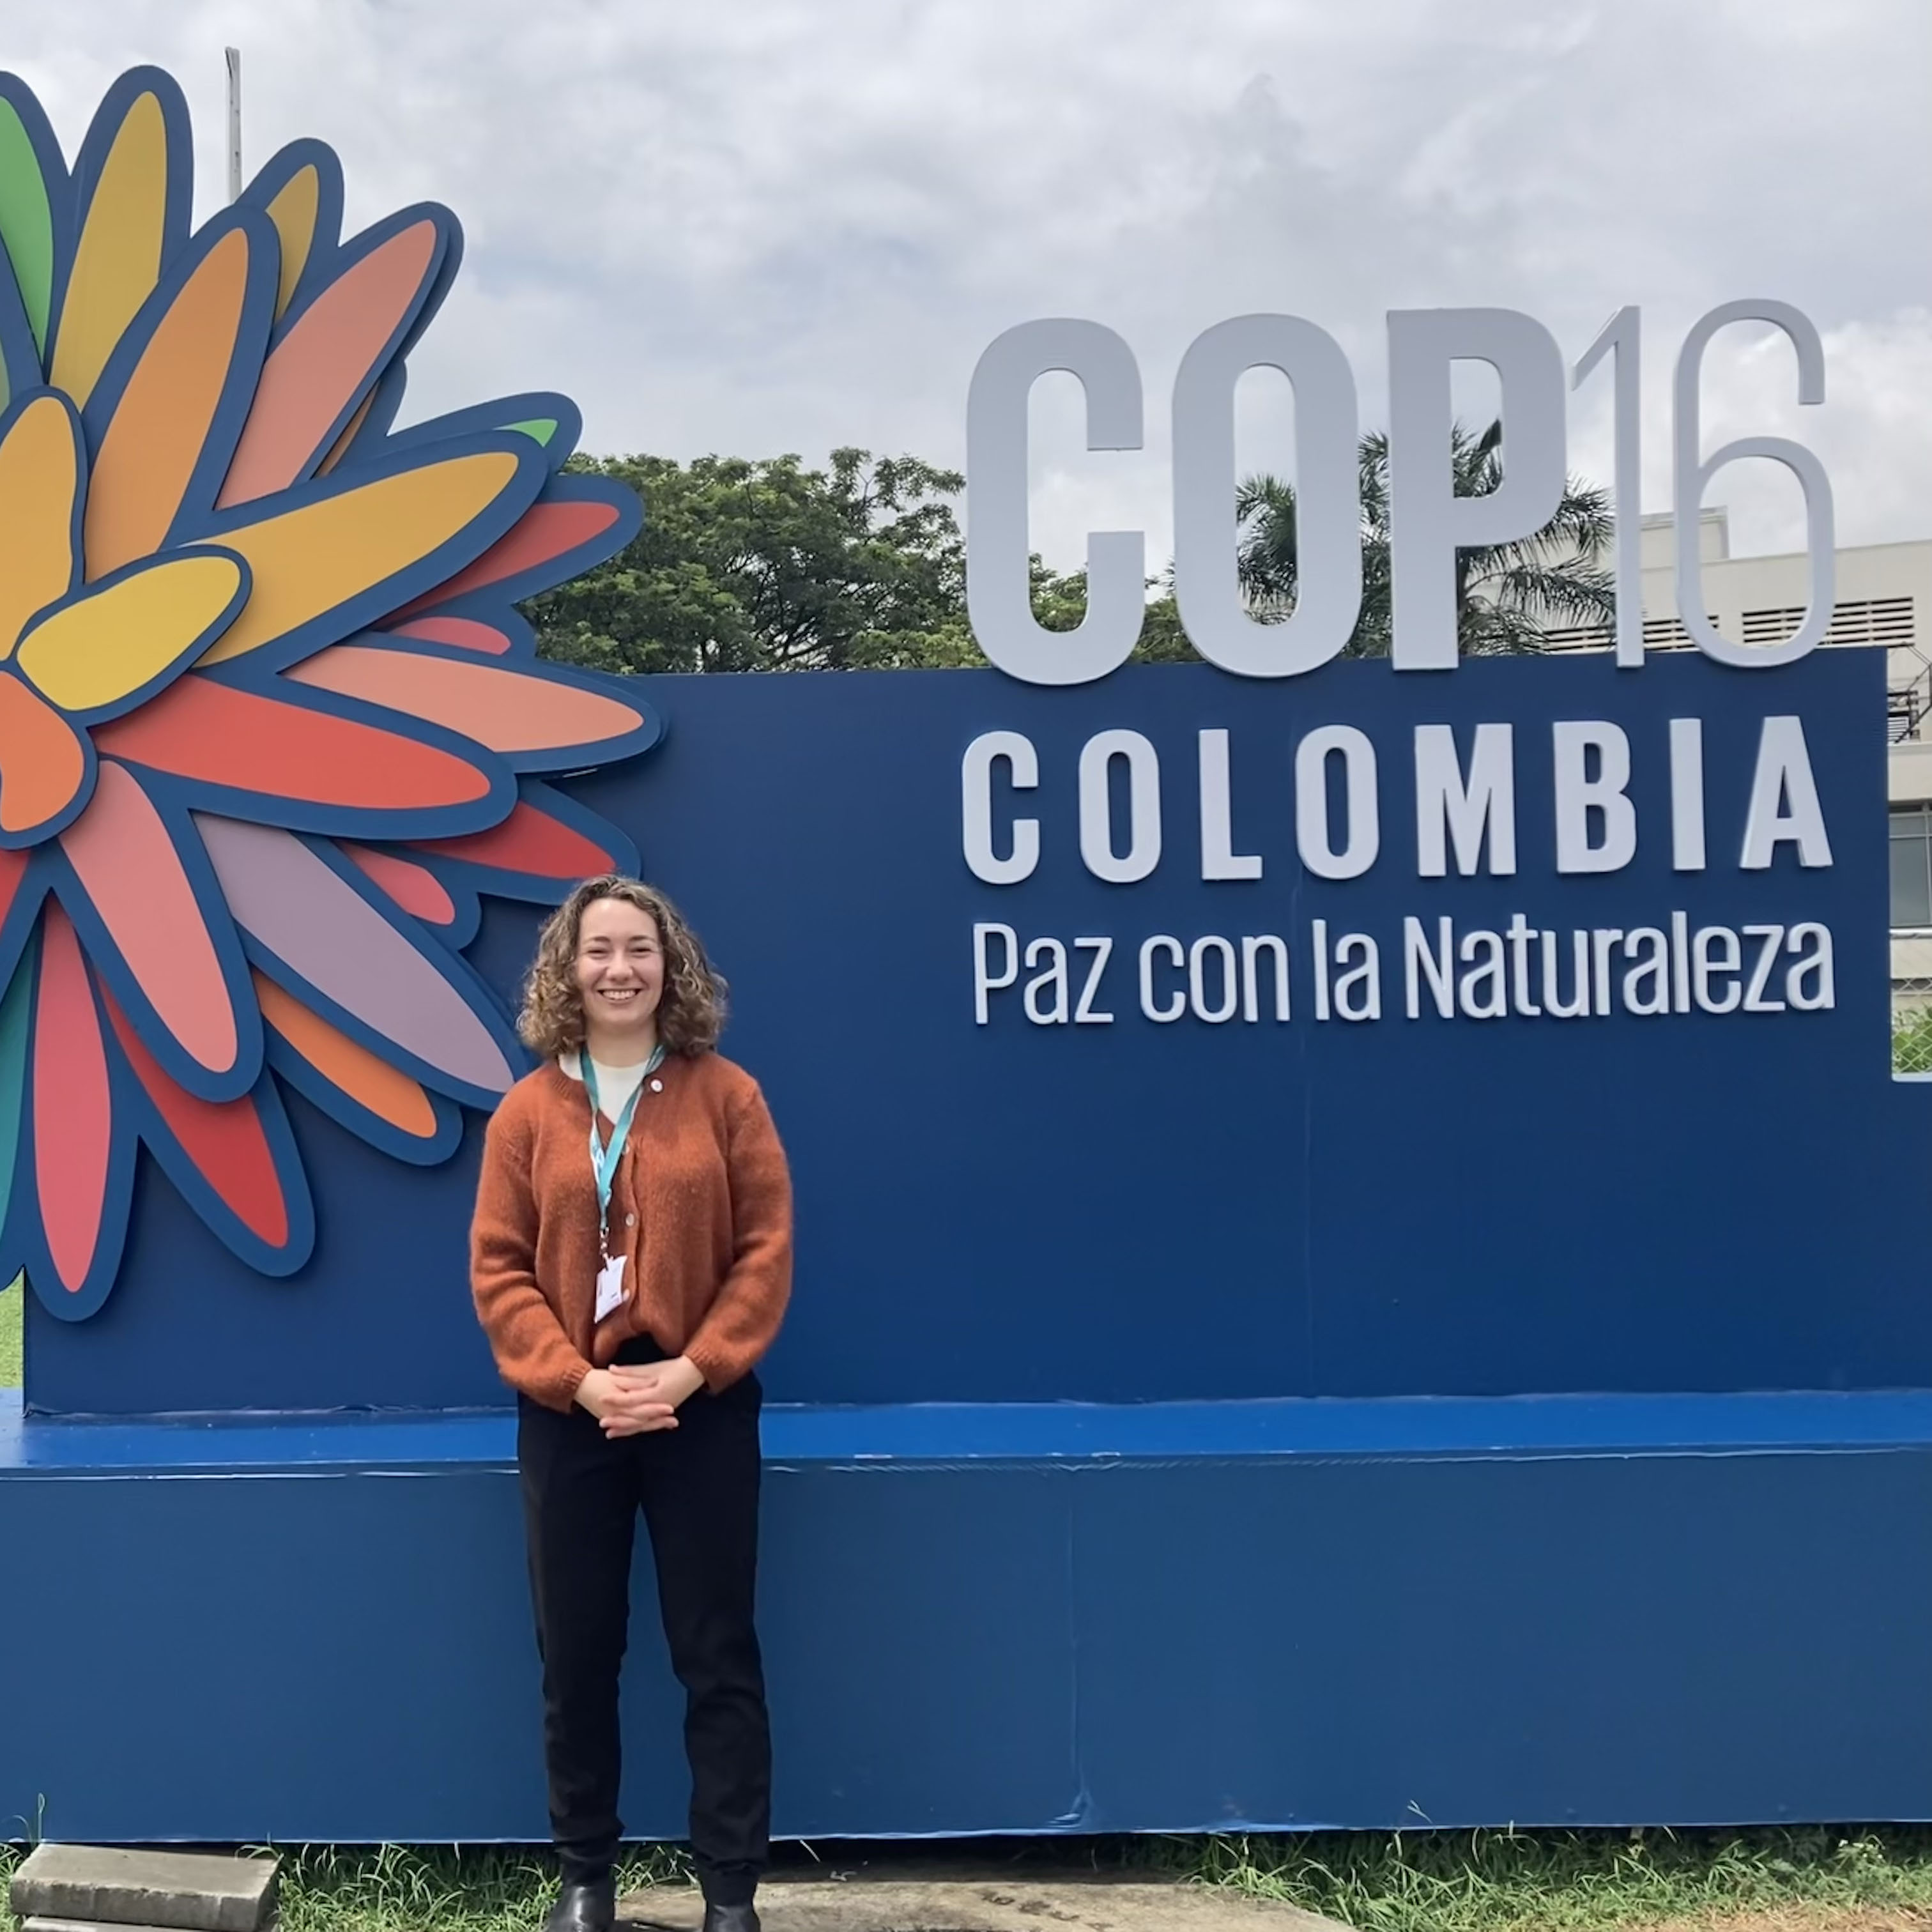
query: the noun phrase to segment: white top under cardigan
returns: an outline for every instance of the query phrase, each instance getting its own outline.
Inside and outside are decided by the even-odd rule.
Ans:
[[[646,1068],[644,1061],[628,1066],[612,1066],[594,1060],[591,1063],[596,1072],[600,1110],[614,1124],[632,1096],[641,1084]],[[557,1056],[559,1067],[570,1078],[581,1083],[583,1076],[578,1049],[566,1049]]]

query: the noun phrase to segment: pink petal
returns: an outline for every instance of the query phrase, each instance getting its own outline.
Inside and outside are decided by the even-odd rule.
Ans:
[[[44,915],[34,1048],[33,1128],[40,1216],[49,1252],[62,1287],[76,1293],[85,1286],[100,1244],[112,1142],[112,1100],[104,1040],[83,957],[73,926],[56,904],[49,904]]]
[[[60,838],[62,848],[125,962],[163,1024],[191,1058],[214,1073],[234,1067],[240,1047],[238,1022],[219,956],[167,827],[137,779],[123,766],[102,760],[93,797],[80,818]]]

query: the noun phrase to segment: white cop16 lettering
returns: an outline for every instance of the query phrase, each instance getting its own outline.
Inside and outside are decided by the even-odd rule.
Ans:
[[[1356,385],[1346,357],[1332,336],[1301,317],[1264,314],[1232,319],[1204,332],[1183,357],[1172,398],[1174,589],[1182,625],[1201,656],[1234,674],[1270,679],[1305,674],[1335,657],[1354,628],[1361,601]],[[1396,670],[1453,669],[1458,661],[1454,566],[1457,549],[1533,535],[1554,515],[1568,472],[1564,393],[1607,359],[1614,385],[1616,662],[1636,669],[1643,661],[1640,577],[1640,311],[1619,310],[1570,371],[1552,334],[1528,315],[1494,308],[1395,310],[1388,316],[1392,653]],[[1823,639],[1832,611],[1834,525],[1830,482],[1815,453],[1783,437],[1747,437],[1701,453],[1699,388],[1703,356],[1714,334],[1732,323],[1764,322],[1783,332],[1796,350],[1799,403],[1823,401],[1823,350],[1815,326],[1790,304],[1744,299],[1712,309],[1688,332],[1675,367],[1672,434],[1678,612],[1694,643],[1715,660],[1746,668],[1768,668],[1802,658]],[[1143,386],[1132,352],[1115,332],[1091,320],[1051,320],[1022,324],[996,338],[980,359],[970,387],[968,427],[968,606],[974,636],[994,665],[1030,684],[1077,685],[1103,677],[1126,660],[1138,638],[1144,614],[1147,554],[1141,532],[1096,531],[1088,537],[1087,614],[1077,629],[1053,633],[1037,623],[1029,600],[1028,405],[1033,383],[1050,370],[1072,373],[1085,390],[1090,450],[1135,450],[1143,446]],[[1744,457],[1780,463],[1797,478],[1806,504],[1810,577],[1807,610],[1797,632],[1775,647],[1749,646],[1723,636],[1706,616],[1696,533],[1699,505],[1717,470]],[[1262,366],[1280,370],[1294,389],[1299,597],[1286,622],[1261,622],[1245,608],[1237,584],[1234,395],[1240,376]],[[1460,360],[1490,364],[1500,380],[1508,469],[1497,489],[1480,497],[1455,496],[1449,463],[1451,367]]]

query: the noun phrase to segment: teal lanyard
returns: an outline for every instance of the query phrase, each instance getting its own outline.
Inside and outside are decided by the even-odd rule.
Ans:
[[[586,1050],[579,1050],[580,1066],[590,1108],[590,1155],[599,1208],[600,1244],[605,1259],[608,1261],[608,1214],[614,1178],[645,1082],[664,1061],[666,1051],[661,1042],[653,1050],[635,1087],[616,1121],[608,1145],[600,1142],[597,1123],[602,1107],[592,1060]]]

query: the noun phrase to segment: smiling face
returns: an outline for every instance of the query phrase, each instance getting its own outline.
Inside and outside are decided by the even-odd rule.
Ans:
[[[657,922],[649,914],[624,899],[598,898],[584,908],[580,924],[574,976],[584,1014],[586,1045],[591,1057],[616,1065],[631,1064],[648,1056],[657,1039],[657,1018],[664,986],[664,955]]]

